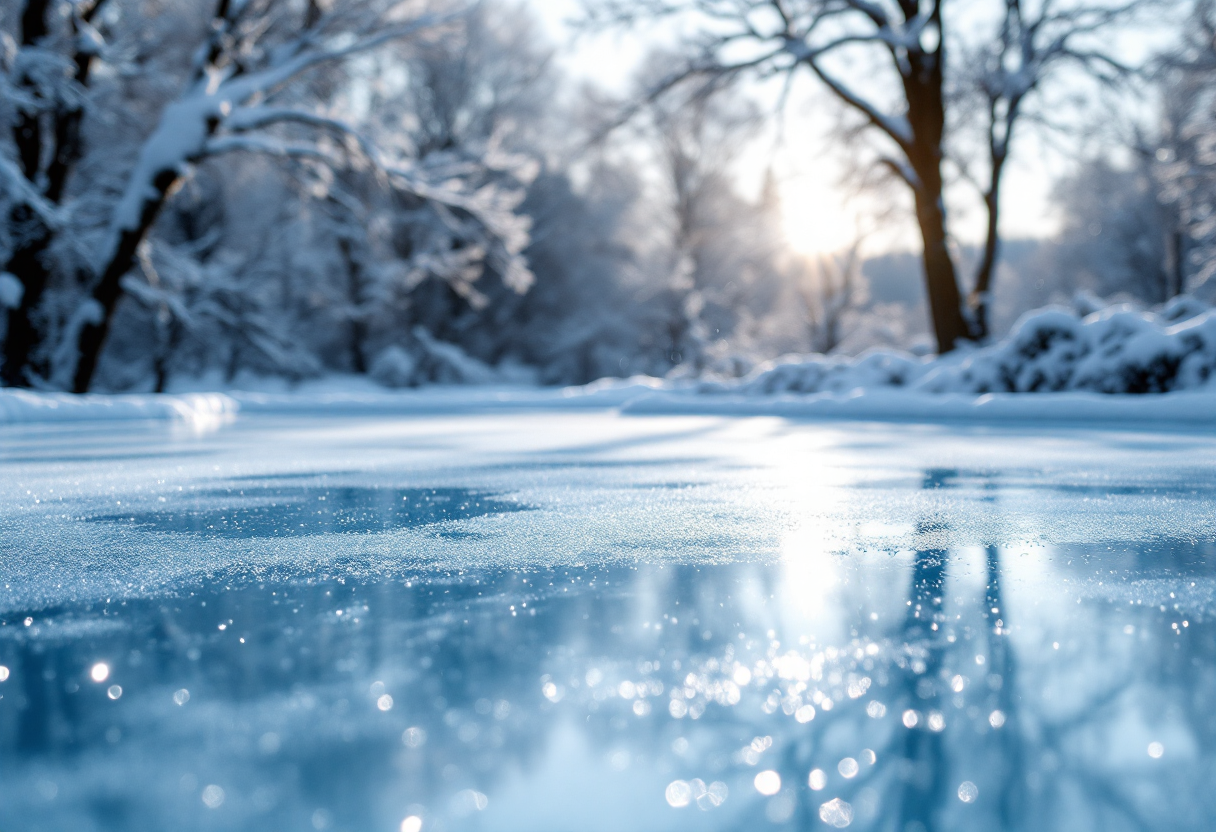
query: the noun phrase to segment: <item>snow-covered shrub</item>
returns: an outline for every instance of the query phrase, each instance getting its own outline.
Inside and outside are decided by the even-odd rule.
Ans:
[[[1199,316],[1208,311],[1211,307],[1207,304],[1190,295],[1180,295],[1171,299],[1164,304],[1158,313],[1160,318],[1171,323],[1186,321]]]
[[[457,345],[440,341],[434,338],[424,328],[416,327],[413,332],[418,348],[418,373],[421,381],[445,384],[481,384],[493,382],[497,379],[495,371],[484,363],[468,355]]]
[[[468,355],[456,345],[439,341],[422,328],[418,327],[413,330],[410,346],[391,345],[380,352],[373,360],[369,369],[370,376],[385,387],[394,388],[414,387],[429,383],[448,384],[484,384],[500,380],[499,375],[494,369]]]
[[[833,356],[815,356],[809,359],[796,356],[787,356],[764,365],[757,371],[737,385],[718,385],[720,389],[759,395],[785,393],[848,392],[857,388],[888,387],[903,387],[924,374],[924,361],[909,355],[884,351],[867,353],[856,360]]]
[[[1029,314],[1021,320],[1008,340],[985,350],[980,350],[957,365],[943,365],[932,368],[918,387],[933,392],[975,392],[979,393],[1011,391],[1022,392],[1056,391],[1067,389],[1072,367],[1088,350],[1080,318],[1064,309],[1048,309]]]
[[[768,395],[786,393],[848,392],[853,390],[903,387],[926,393],[1044,392],[1082,390],[1104,393],[1153,393],[1209,386],[1216,375],[1216,310],[1192,297],[1180,297],[1149,313],[1124,304],[1085,315],[1061,307],[1030,312],[1019,321],[1008,339],[992,345],[925,360],[899,353],[875,352],[853,360],[825,356],[787,357],[765,365],[738,383],[703,384],[700,391]]]
[[[418,363],[413,354],[398,345],[391,345],[379,353],[373,360],[369,368],[369,376],[378,383],[389,388],[406,388],[417,384],[416,376]]]

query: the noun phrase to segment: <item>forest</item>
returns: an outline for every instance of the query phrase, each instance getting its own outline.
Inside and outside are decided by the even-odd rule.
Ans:
[[[6,0],[0,7],[0,212],[2,384],[39,390],[153,392],[363,375],[391,389],[435,383],[580,384],[608,376],[724,380],[748,377],[782,354],[854,356],[880,349],[925,356],[998,344],[1024,312],[1056,303],[1082,318],[1108,308],[1155,311],[1166,324],[1201,314],[1216,295],[1216,5],[1209,1],[940,3],[911,0],[590,0],[567,22],[572,48],[529,5],[509,0],[343,0]],[[857,234],[809,254],[783,212],[790,187],[764,160],[792,112],[816,131],[839,171],[837,187],[810,198],[861,204]],[[1003,198],[1015,162],[1047,151],[1055,161],[1050,188],[1051,233],[1014,238],[1002,229],[1024,207]],[[621,87],[568,73],[562,54],[595,37],[640,44],[644,54]]]

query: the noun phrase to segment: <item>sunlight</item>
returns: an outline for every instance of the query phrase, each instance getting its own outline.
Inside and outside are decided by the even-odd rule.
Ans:
[[[814,620],[823,614],[832,591],[839,581],[838,568],[836,560],[816,524],[806,524],[791,531],[783,540],[781,546],[783,565],[783,601],[787,610],[796,610],[804,620]]]
[[[842,204],[839,191],[808,176],[783,180],[781,187],[782,217],[783,234],[792,250],[801,255],[822,255],[837,252],[849,246],[858,235],[856,214]]]

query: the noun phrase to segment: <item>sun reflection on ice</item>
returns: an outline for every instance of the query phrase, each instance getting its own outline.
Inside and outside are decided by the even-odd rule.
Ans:
[[[838,565],[834,556],[827,548],[822,533],[809,526],[801,526],[786,534],[781,543],[783,579],[781,585],[781,612],[801,620],[787,622],[792,625],[804,625],[823,619],[828,611],[828,602],[840,579]],[[788,631],[798,631],[796,626]]]
[[[777,794],[781,788],[781,778],[778,772],[771,770],[766,770],[758,773],[755,777],[753,782],[754,786],[759,793],[766,796],[771,796]]]

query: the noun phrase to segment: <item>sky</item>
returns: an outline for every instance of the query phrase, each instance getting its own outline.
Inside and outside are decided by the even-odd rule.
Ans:
[[[840,150],[825,136],[835,119],[823,116],[836,106],[808,75],[785,111],[783,142],[774,129],[753,145],[739,164],[741,188],[757,190],[769,165],[780,180],[785,235],[793,249],[808,254],[826,254],[849,246],[877,207],[849,194],[841,185],[842,169]],[[559,62],[572,77],[590,81],[621,94],[628,89],[630,78],[654,36],[623,33],[576,37],[568,22],[579,15],[580,0],[529,0],[559,46]],[[1054,181],[1069,168],[1069,160],[1030,133],[1018,140],[1005,179],[1002,207],[1002,232],[1006,239],[1051,236],[1059,225],[1049,198]],[[960,186],[953,203],[952,230],[960,243],[976,243],[983,239],[984,218],[970,186]],[[918,242],[910,220],[885,226],[874,234],[872,221],[866,244],[869,253],[915,249]]]

